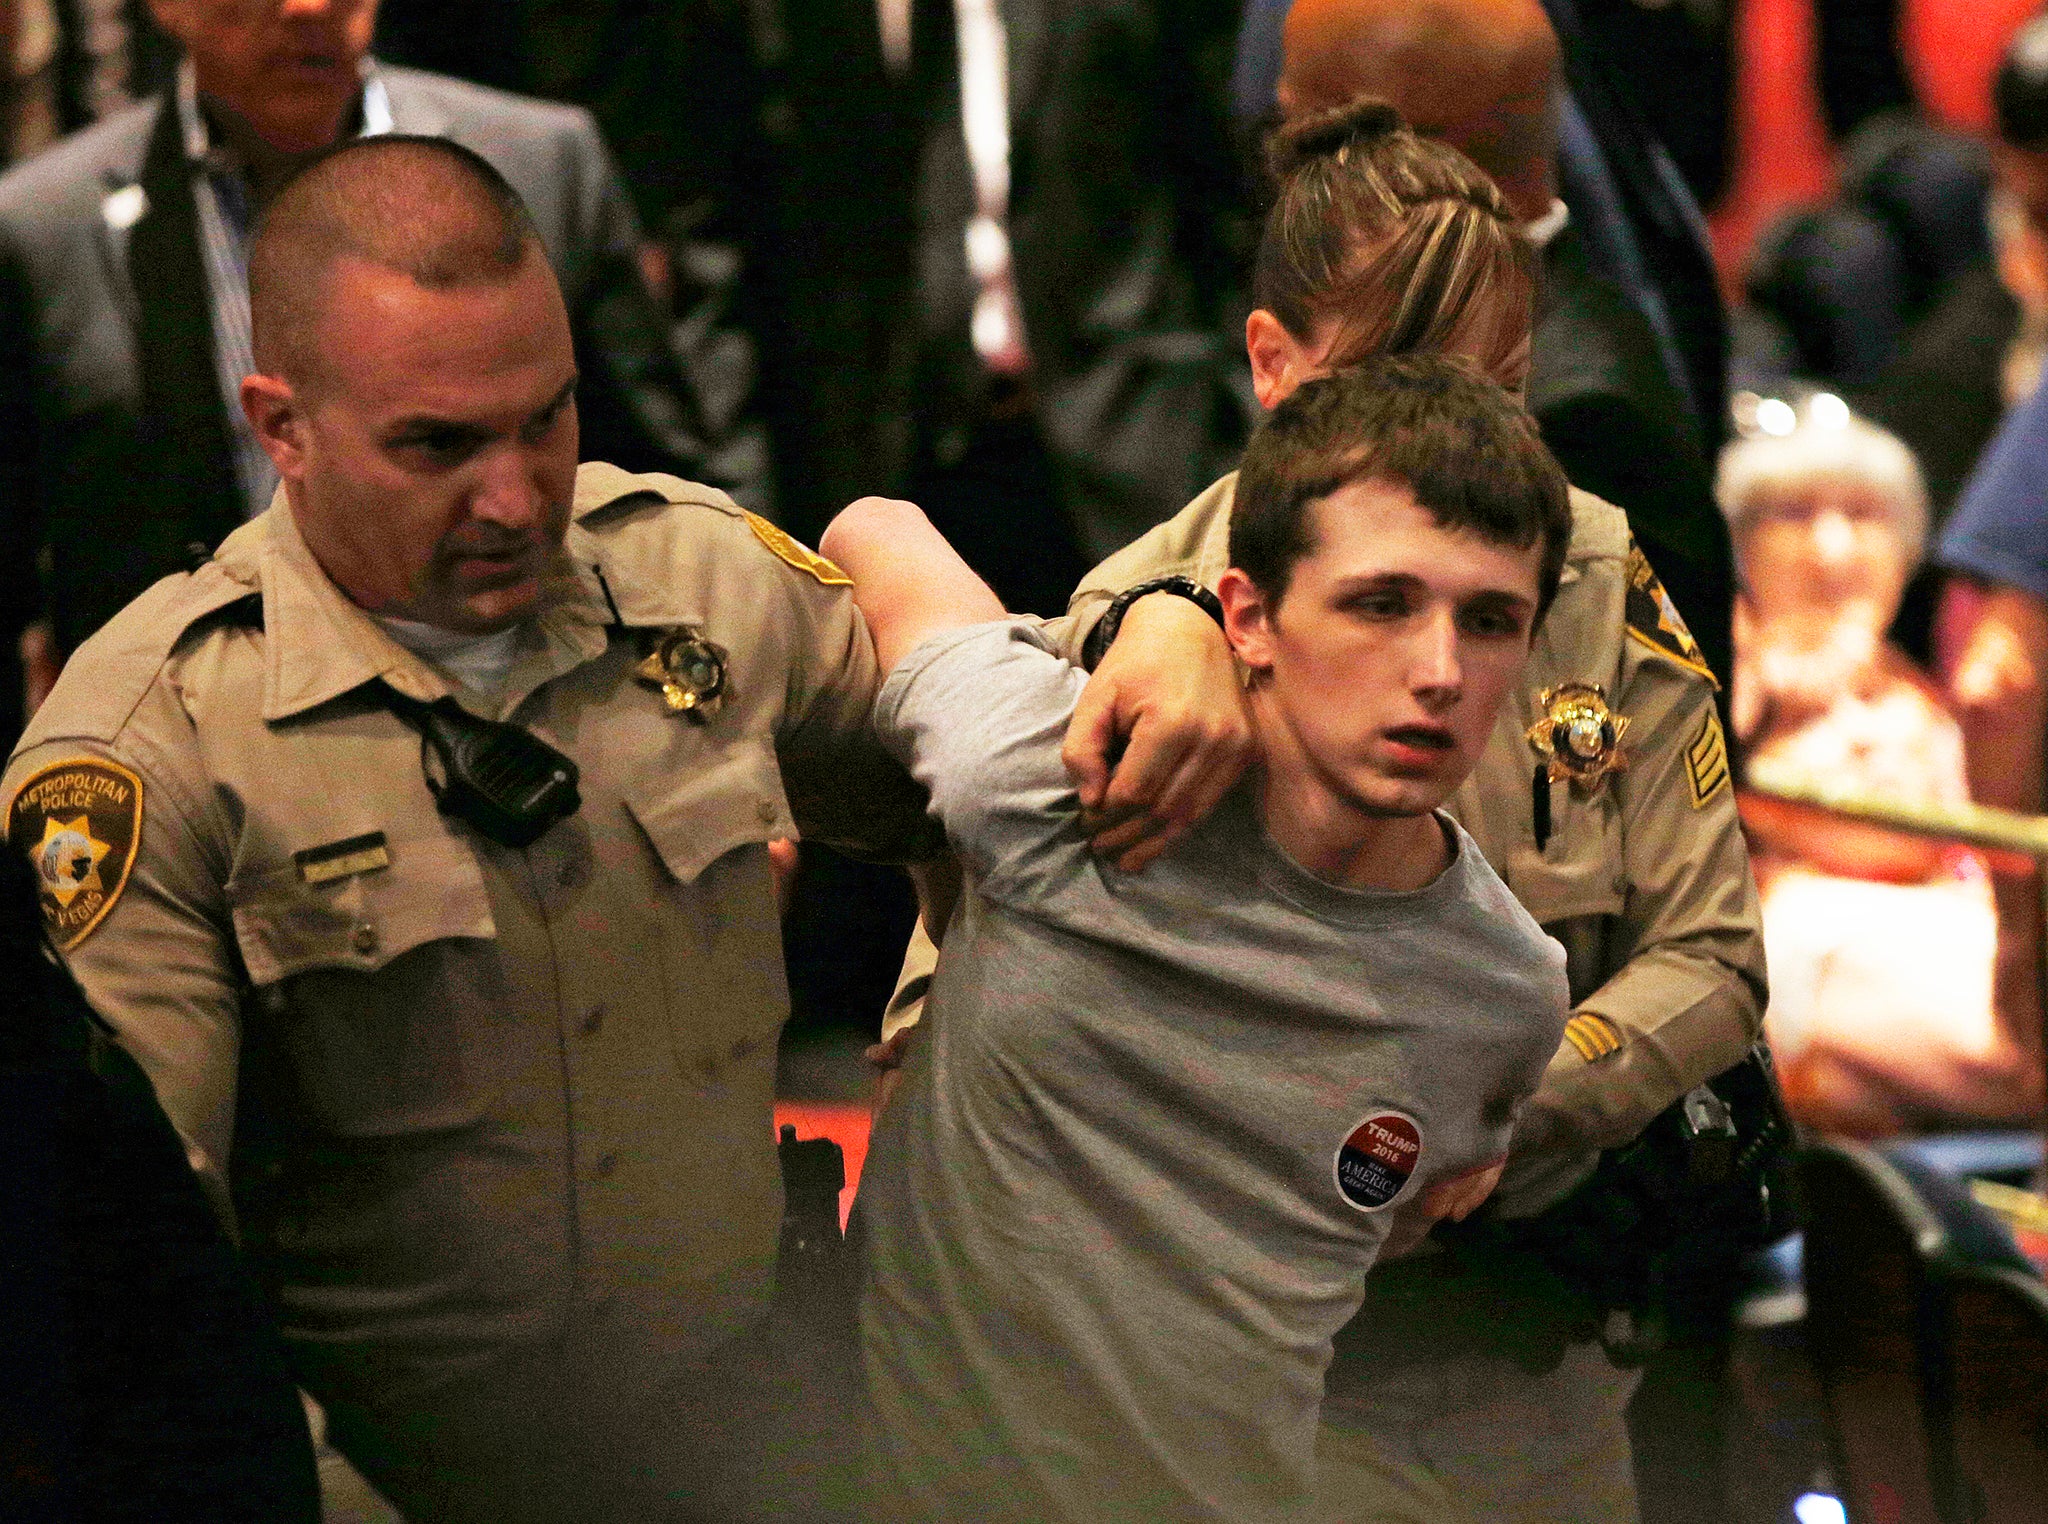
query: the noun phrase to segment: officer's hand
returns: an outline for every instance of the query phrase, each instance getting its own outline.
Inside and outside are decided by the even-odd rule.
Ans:
[[[1500,1158],[1429,1186],[1420,1197],[1397,1210],[1378,1258],[1383,1261],[1399,1258],[1416,1248],[1439,1220],[1461,1221],[1484,1202],[1499,1183],[1508,1157],[1504,1154]]]
[[[1217,804],[1254,756],[1253,733],[1235,663],[1220,629],[1197,605],[1171,594],[1152,594],[1129,606],[1115,641],[1081,695],[1063,745],[1063,760],[1079,792],[1094,851],[1133,872],[1150,863]]]
[[[1477,1167],[1431,1185],[1421,1198],[1421,1213],[1433,1222],[1447,1219],[1454,1222],[1462,1221],[1488,1198],[1501,1179],[1507,1157],[1505,1153],[1489,1164]]]
[[[917,1028],[914,1024],[900,1029],[890,1037],[866,1048],[863,1053],[863,1060],[877,1072],[873,1115],[878,1117],[893,1095],[901,1079],[901,1070]]]

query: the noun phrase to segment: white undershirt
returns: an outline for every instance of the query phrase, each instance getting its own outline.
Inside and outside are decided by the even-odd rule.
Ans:
[[[484,634],[454,631],[399,618],[371,614],[370,618],[395,642],[419,656],[468,689],[492,700],[501,695],[517,655],[518,626]]]

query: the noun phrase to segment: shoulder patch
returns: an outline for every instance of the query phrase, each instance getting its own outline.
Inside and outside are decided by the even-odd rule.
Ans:
[[[41,907],[48,932],[60,951],[69,952],[98,926],[125,890],[139,847],[143,817],[143,790],[139,776],[119,765],[98,757],[76,757],[42,768],[25,780],[7,808],[8,841],[27,854],[36,873]]]
[[[852,586],[852,579],[830,560],[807,548],[764,518],[748,511],[744,516],[756,537],[776,556],[789,565],[810,575],[823,586]]]
[[[1705,806],[1729,781],[1729,770],[1724,737],[1717,713],[1709,706],[1698,731],[1686,747],[1685,759],[1693,807],[1697,810]]]
[[[1660,655],[1701,676],[1717,689],[1720,685],[1676,607],[1632,536],[1628,544],[1625,620],[1629,636]]]

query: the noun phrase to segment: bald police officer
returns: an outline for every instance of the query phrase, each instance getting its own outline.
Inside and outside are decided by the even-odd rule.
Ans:
[[[563,299],[518,198],[482,160],[446,142],[385,137],[355,142],[316,164],[276,200],[251,255],[256,364],[241,401],[283,481],[274,504],[192,573],[160,582],[78,651],[7,768],[8,831],[38,866],[44,915],[86,990],[148,1072],[206,1184],[266,1281],[301,1382],[328,1407],[334,1439],[410,1517],[490,1521],[759,1517],[794,1464],[770,1405],[781,1378],[762,1350],[781,1201],[769,1113],[785,999],[768,841],[800,831],[875,854],[912,852],[925,830],[920,801],[868,740],[874,656],[839,572],[712,489],[577,462],[576,375]]]

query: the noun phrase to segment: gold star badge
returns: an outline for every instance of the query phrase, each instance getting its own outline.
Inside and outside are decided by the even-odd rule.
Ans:
[[[671,713],[683,714],[700,723],[709,719],[722,704],[727,692],[727,652],[707,639],[697,627],[685,625],[667,631],[634,669],[638,681],[660,690]]]
[[[98,865],[112,851],[110,843],[93,838],[89,815],[81,815],[67,822],[53,817],[45,820],[43,838],[34,850],[41,877],[58,904],[66,908],[81,891],[104,892]]]
[[[1592,791],[1608,774],[1626,768],[1628,760],[1618,744],[1631,723],[1628,717],[1611,712],[1599,684],[1568,683],[1541,690],[1535,698],[1543,716],[1524,733],[1538,754],[1547,760],[1547,772],[1550,782],[1569,781],[1583,795]]]

